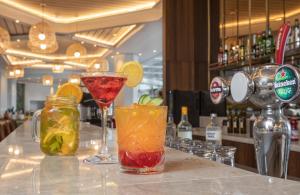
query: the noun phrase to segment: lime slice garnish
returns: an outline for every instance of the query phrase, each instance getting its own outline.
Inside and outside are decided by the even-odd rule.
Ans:
[[[138,103],[139,104],[144,105],[148,104],[151,100],[151,97],[148,95],[142,95],[139,100]]]
[[[148,105],[159,106],[163,103],[163,99],[161,98],[153,98],[155,99],[149,100],[151,101],[146,104]]]

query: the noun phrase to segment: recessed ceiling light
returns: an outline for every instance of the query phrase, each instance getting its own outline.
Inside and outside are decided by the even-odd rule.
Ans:
[[[157,51],[158,50],[153,50],[153,53],[156,53]]]
[[[15,20],[16,23],[20,23],[20,21],[19,20]]]
[[[17,39],[17,42],[20,42],[20,39]]]
[[[84,44],[86,42],[82,41],[81,40],[81,44]]]
[[[94,47],[97,47],[96,43],[95,45],[94,43]]]
[[[139,56],[142,56],[142,53],[138,53]]]

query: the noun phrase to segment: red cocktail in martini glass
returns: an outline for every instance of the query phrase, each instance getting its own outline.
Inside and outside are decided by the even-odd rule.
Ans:
[[[109,152],[107,144],[107,116],[108,108],[117,96],[124,85],[127,79],[122,73],[106,72],[97,72],[95,73],[82,73],[81,78],[82,81],[89,91],[97,104],[100,108],[102,112],[101,124],[102,128],[102,145],[99,154],[88,158],[83,161],[94,164],[117,163],[117,160],[113,158],[112,154]]]

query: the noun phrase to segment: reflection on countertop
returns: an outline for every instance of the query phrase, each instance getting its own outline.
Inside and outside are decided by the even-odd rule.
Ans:
[[[95,153],[101,144],[98,127],[82,123],[80,133],[81,142],[80,147],[76,156],[63,157],[51,156],[45,156],[40,152],[39,145],[31,140],[31,122],[27,122],[12,133],[4,140],[0,144],[0,194],[175,194],[253,194],[294,194],[299,192],[300,187],[300,183],[292,181],[286,181],[281,179],[261,176],[254,173],[231,167],[197,157],[192,155],[166,148],[166,163],[164,173],[153,175],[139,175],[125,174],[120,172],[118,164],[92,166],[81,162],[87,156]],[[111,146],[116,148],[113,142],[109,142]],[[113,138],[115,130],[111,130]]]

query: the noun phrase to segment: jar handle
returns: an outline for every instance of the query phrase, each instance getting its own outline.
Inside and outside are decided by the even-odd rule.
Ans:
[[[37,126],[39,119],[40,121],[40,117],[42,110],[37,110],[34,114],[32,118],[32,137],[33,141],[38,142],[40,141],[40,139],[38,135],[38,124]]]

